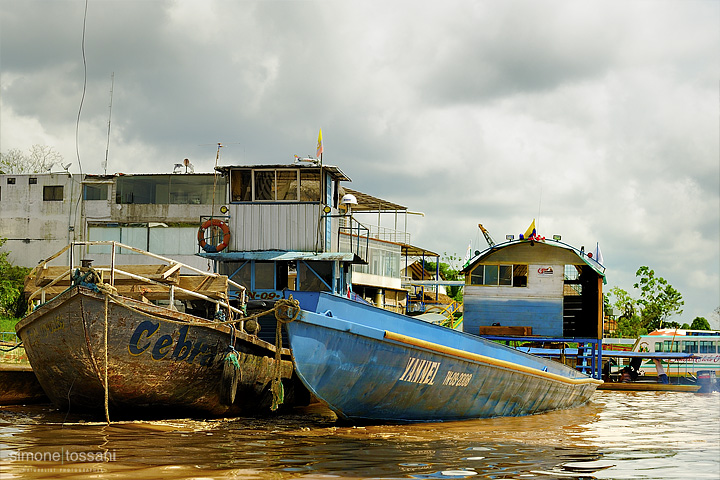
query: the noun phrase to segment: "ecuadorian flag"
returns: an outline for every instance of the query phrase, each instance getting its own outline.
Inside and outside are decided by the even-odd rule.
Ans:
[[[536,235],[535,220],[534,218],[532,222],[526,231],[523,236],[524,239],[527,239],[531,237]]]

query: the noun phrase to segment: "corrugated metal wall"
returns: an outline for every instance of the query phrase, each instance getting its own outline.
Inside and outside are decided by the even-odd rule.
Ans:
[[[231,204],[230,209],[231,251],[280,250],[313,251],[323,244],[324,230],[318,230],[318,221],[321,212],[319,204]]]

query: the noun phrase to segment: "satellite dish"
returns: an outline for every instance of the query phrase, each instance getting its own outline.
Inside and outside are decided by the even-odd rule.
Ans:
[[[356,197],[352,194],[345,194],[342,198],[340,203],[344,205],[349,205],[347,204],[356,205],[358,204]]]

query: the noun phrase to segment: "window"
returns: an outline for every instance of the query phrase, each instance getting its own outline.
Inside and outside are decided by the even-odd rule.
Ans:
[[[512,285],[512,279],[513,265],[499,265],[499,285]]]
[[[249,290],[251,290],[251,261],[245,261],[243,262],[219,262],[219,273],[223,275],[227,275],[229,279],[243,286]]]
[[[106,225],[89,225],[88,230],[88,240],[93,241],[114,241],[162,255],[194,255],[197,251],[197,227],[177,226],[149,226],[145,224],[122,225],[116,224],[108,224]],[[89,247],[89,252],[107,254],[111,253],[111,247],[103,245],[94,245]],[[134,254],[136,253],[122,248],[118,253],[127,254]]]
[[[662,342],[655,342],[655,352],[663,352],[663,346]]]
[[[61,185],[59,186],[44,186],[43,191],[43,201],[63,201],[63,186]]]
[[[297,268],[298,280],[298,290],[303,291],[329,291],[332,284],[332,262],[304,262],[298,262]]]
[[[696,341],[686,341],[684,342],[683,343],[683,352],[686,353],[698,353],[698,342]]]
[[[276,182],[277,186],[276,193],[277,193],[276,198],[279,201],[290,201],[298,199],[298,172],[293,170],[288,171],[276,171]]]
[[[84,193],[84,200],[108,200],[108,184],[86,184],[83,189]]]
[[[471,273],[471,284],[474,285],[483,285],[484,283],[484,267],[485,266],[481,265],[475,268]]]
[[[37,184],[37,177],[29,177],[28,182],[29,185],[32,185]]]
[[[256,171],[254,174],[254,199],[257,201],[271,201],[275,200],[275,194],[274,192],[275,188],[274,184],[275,176],[275,171]]]
[[[11,177],[7,178],[7,184],[10,185],[14,185],[16,183],[16,179],[14,177]]]
[[[478,265],[471,273],[471,285],[514,286],[527,286],[527,265]]]
[[[320,172],[319,171],[301,171],[300,175],[301,179],[300,188],[300,201],[307,202],[319,202],[321,189],[320,186]]]
[[[307,170],[299,168],[284,169],[232,170],[230,174],[231,201],[236,202],[319,202],[321,197],[320,169]]]
[[[271,262],[255,262],[255,289],[259,290],[266,289],[274,289],[274,264]]]
[[[247,202],[252,201],[252,195],[251,170],[231,170],[231,189],[232,195],[231,200],[234,202]]]
[[[513,286],[520,287],[526,287],[527,285],[528,269],[528,265],[513,265]]]
[[[699,344],[699,352],[697,353],[715,353],[716,351],[715,345],[714,342],[710,341],[700,341]]]
[[[132,176],[118,177],[116,185],[116,203],[124,204],[213,204],[213,193],[215,204],[222,204],[224,200],[224,182],[216,180],[213,175],[189,175],[176,174],[172,175]]]
[[[669,340],[665,340],[663,343],[663,351],[666,352],[673,352],[675,353],[679,352],[679,342],[675,341],[675,342]]]

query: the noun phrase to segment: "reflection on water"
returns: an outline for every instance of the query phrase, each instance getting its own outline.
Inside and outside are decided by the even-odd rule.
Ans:
[[[501,418],[459,422],[394,425],[351,425],[338,423],[331,411],[316,405],[281,416],[267,418],[125,422],[108,426],[94,418],[66,417],[49,406],[0,408],[0,477],[5,478],[272,478],[564,478],[633,479],[720,478],[720,396],[665,392],[600,392],[585,407],[527,417]]]

